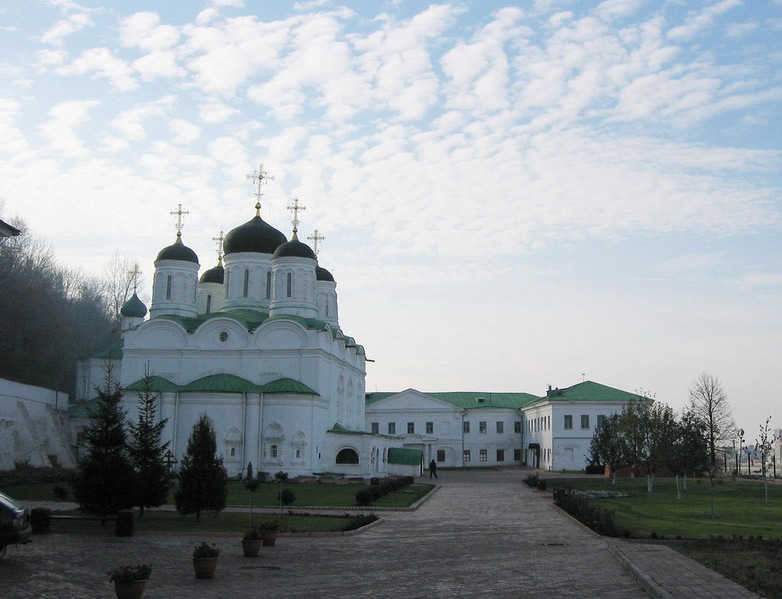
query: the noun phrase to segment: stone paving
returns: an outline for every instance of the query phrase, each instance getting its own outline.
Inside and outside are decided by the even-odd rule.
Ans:
[[[507,597],[536,597],[622,599],[648,597],[632,573],[610,551],[634,552],[615,540],[613,546],[558,511],[549,499],[521,484],[522,472],[515,470],[441,473],[439,490],[416,511],[382,512],[383,522],[357,535],[330,537],[281,537],[274,548],[262,548],[261,558],[243,558],[238,536],[209,538],[223,548],[214,580],[195,580],[189,556],[193,546],[203,537],[141,534],[130,538],[80,534],[56,534],[34,538],[33,544],[9,548],[7,557],[0,562],[0,597],[34,599],[102,598],[115,596],[105,573],[121,565],[150,562],[155,570],[143,596],[147,599],[172,599],[222,597],[305,598],[332,598],[370,596],[374,598]],[[660,554],[662,572],[687,558]],[[674,598],[725,597],[734,595],[674,594]],[[709,588],[724,589],[722,577]],[[637,552],[650,552],[648,544]]]

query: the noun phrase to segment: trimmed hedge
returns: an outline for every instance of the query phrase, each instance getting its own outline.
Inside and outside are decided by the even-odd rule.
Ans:
[[[355,496],[356,504],[360,506],[369,506],[375,501],[390,493],[397,491],[413,483],[415,478],[407,476],[396,479],[385,479],[377,484],[373,484],[357,492]]]
[[[556,505],[573,516],[581,522],[596,532],[601,535],[615,537],[619,536],[614,521],[615,512],[593,506],[587,498],[577,493],[570,489],[556,488],[554,491],[554,501]]]

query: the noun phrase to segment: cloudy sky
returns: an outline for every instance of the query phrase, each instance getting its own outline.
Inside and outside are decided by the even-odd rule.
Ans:
[[[704,370],[721,379],[741,425],[753,435],[768,414],[782,427],[779,374],[782,355],[782,130],[782,0],[560,0],[419,2],[410,0],[297,2],[234,0],[118,3],[60,0],[6,0],[0,8],[0,196],[5,220],[21,216],[34,233],[49,240],[62,263],[99,275],[115,252],[139,262],[148,283],[157,251],[175,239],[173,211],[180,202],[187,211],[182,237],[208,269],[218,258],[212,238],[252,218],[254,199],[246,175],[262,161],[271,176],[261,216],[289,235],[288,205],[295,196],[308,208],[300,215],[302,238],[318,230],[324,237],[319,260],[338,280],[342,328],[365,345],[369,357],[367,390],[466,390],[544,392],[547,385],[566,387],[586,378],[631,391],[643,388],[678,409],[685,404],[692,381]]]

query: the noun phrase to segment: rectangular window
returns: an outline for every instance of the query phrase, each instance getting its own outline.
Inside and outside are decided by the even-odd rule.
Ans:
[[[272,273],[273,272],[269,271],[266,274],[266,299],[270,299],[271,297],[272,283]]]
[[[480,462],[487,462],[487,450],[485,449],[480,449],[480,450],[479,456]]]
[[[564,415],[564,429],[572,429],[573,427],[573,416],[571,415]]]
[[[598,415],[597,418],[597,427],[602,426],[606,419],[606,416],[604,415]]]
[[[463,450],[463,462],[468,463],[471,461],[471,450]]]
[[[433,434],[433,422],[426,422],[426,433],[429,434]]]
[[[172,289],[172,276],[168,274],[167,278],[166,297],[166,299],[171,299]]]
[[[468,421],[464,421],[463,424],[463,433],[467,434],[470,433],[470,422]]]
[[[415,432],[415,426],[414,422],[407,422],[407,434],[414,434]]]
[[[590,425],[590,419],[589,415],[581,415],[581,428],[584,429],[589,429]]]
[[[521,433],[522,431],[522,422],[520,421],[515,421],[514,424],[514,432],[517,433]]]
[[[287,273],[287,297],[292,297],[292,273]]]
[[[371,425],[371,432],[374,434],[379,434],[379,423],[377,422],[372,422]]]
[[[487,431],[487,422],[485,421],[479,421],[479,432],[482,433],[486,433]]]
[[[500,421],[496,421],[496,433],[499,434],[503,434],[504,432],[504,422]]]
[[[438,449],[437,452],[437,462],[444,462],[445,460],[445,453],[446,453],[444,449]]]
[[[211,312],[211,302],[212,298],[211,294],[208,294],[207,296],[206,311],[207,314]]]
[[[388,434],[394,435],[396,432],[395,422],[389,422],[388,425]]]
[[[504,460],[504,451],[503,449],[500,449],[496,450],[496,461],[499,462],[503,462]]]
[[[521,461],[522,457],[521,452],[522,454],[522,449],[514,449],[514,458],[513,456],[514,461]]]
[[[243,297],[248,297],[249,285],[249,270],[245,269],[244,273],[243,290]]]

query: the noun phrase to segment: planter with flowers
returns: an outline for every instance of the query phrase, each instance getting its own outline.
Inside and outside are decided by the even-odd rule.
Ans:
[[[152,567],[150,564],[140,564],[138,565],[130,565],[121,567],[109,572],[108,577],[111,582],[114,582],[116,595],[118,599],[139,599],[143,594],[146,583],[151,575]]]
[[[245,557],[258,557],[262,541],[262,537],[261,533],[256,526],[253,526],[247,530],[243,536],[242,543],[243,553]]]
[[[262,542],[263,546],[275,546],[277,536],[279,529],[279,524],[277,520],[268,520],[261,523],[258,528],[259,528],[262,538]]]
[[[215,569],[220,552],[215,543],[210,543],[202,542],[198,545],[196,545],[192,554],[192,559],[195,571],[196,578],[213,578]]]

